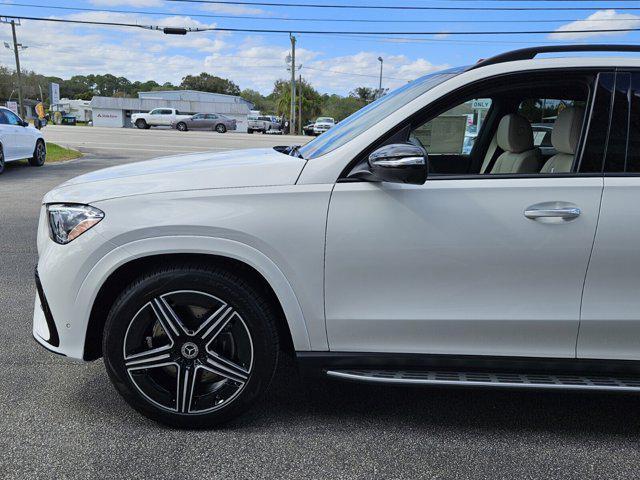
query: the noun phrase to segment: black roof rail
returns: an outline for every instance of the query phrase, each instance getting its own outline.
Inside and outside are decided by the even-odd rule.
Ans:
[[[544,53],[569,52],[595,52],[599,51],[622,52],[640,52],[640,45],[616,44],[593,44],[591,45],[551,45],[519,49],[507,52],[479,61],[467,70],[471,70],[489,65],[512,61],[533,59],[538,55]]]

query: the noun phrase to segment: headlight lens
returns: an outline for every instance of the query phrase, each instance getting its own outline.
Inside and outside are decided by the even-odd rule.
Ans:
[[[104,212],[94,207],[86,205],[70,204],[49,204],[47,210],[51,237],[56,243],[63,244],[67,244],[100,222],[104,217]]]

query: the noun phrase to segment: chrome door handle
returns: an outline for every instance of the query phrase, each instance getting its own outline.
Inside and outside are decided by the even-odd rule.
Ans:
[[[560,218],[566,220],[576,219],[581,213],[581,209],[577,207],[551,208],[537,208],[535,206],[527,208],[524,212],[525,217],[530,219],[547,218]]]

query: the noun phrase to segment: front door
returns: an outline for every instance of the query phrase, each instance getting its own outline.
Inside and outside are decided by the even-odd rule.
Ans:
[[[570,170],[562,173],[507,174],[479,173],[461,176],[445,175],[433,176],[422,185],[358,182],[337,182],[331,198],[327,224],[325,297],[328,340],[331,351],[342,351],[543,357],[574,357],[579,323],[582,291],[596,228],[603,185],[602,176],[578,173],[578,160]],[[582,112],[590,88],[585,88],[584,98],[561,99],[568,91],[559,88],[557,98],[545,88],[539,90],[553,102],[535,110],[531,105],[542,105],[524,96],[518,105],[510,101],[520,92],[509,92],[509,102],[495,98],[497,105],[512,105],[496,116],[496,120],[515,113],[535,124],[539,117],[554,115],[570,105]],[[602,123],[583,133],[575,151],[582,151],[585,166],[602,159]],[[500,142],[507,155],[502,165],[530,154],[520,150],[536,147],[519,137]],[[456,131],[456,119],[436,121],[430,125],[414,125],[412,132],[423,133],[434,145],[437,123]],[[477,132],[479,136],[495,136],[499,126],[487,123],[481,127],[495,130]],[[463,129],[456,153],[464,156]],[[569,138],[557,144],[563,149],[572,142]],[[467,119],[478,116],[460,109]],[[521,94],[538,91],[532,87]]]

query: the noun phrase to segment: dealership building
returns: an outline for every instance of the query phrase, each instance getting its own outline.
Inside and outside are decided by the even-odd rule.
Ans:
[[[209,113],[221,114],[236,120],[238,132],[247,132],[247,116],[252,107],[252,103],[238,96],[188,90],[169,90],[164,91],[138,92],[138,98],[104,97],[94,96],[91,101],[93,121],[93,126],[114,127],[132,127],[131,117],[132,113],[147,112],[155,108],[163,107],[176,109],[182,114]]]

